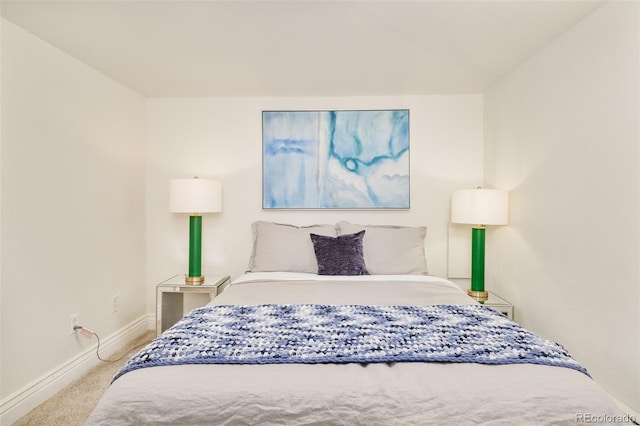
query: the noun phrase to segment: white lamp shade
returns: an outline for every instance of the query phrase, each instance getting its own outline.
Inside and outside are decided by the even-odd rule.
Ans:
[[[482,225],[504,225],[508,224],[508,192],[500,190],[486,189],[476,189],[455,191],[452,198],[451,217],[451,222],[456,223]]]
[[[222,211],[222,194],[221,183],[216,180],[194,178],[192,179],[172,179],[170,182],[170,211],[176,213],[205,213],[218,212]]]

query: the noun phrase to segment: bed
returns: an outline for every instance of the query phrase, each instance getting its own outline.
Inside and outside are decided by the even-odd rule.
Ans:
[[[419,227],[374,227],[344,223],[306,227],[258,222],[254,226],[254,246],[248,272],[236,278],[226,291],[205,307],[194,310],[133,357],[118,374],[88,420],[88,425],[151,424],[192,425],[212,424],[219,425],[319,424],[328,425],[487,424],[573,424],[589,417],[623,422],[625,417],[609,397],[559,344],[542,339],[490,308],[479,305],[450,280],[427,275],[423,244],[426,229]]]

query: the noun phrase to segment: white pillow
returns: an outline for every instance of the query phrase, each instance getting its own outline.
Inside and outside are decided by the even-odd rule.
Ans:
[[[426,235],[426,227],[420,226],[415,227],[403,226],[371,225],[364,225],[352,224],[342,220],[337,225],[339,235],[350,234],[365,230],[363,241],[364,260],[369,274],[377,274],[400,275],[404,274],[421,275],[427,275],[427,268],[424,247],[424,242]]]
[[[317,274],[318,266],[310,233],[327,236],[336,237],[337,233],[335,225],[324,225],[298,226],[262,221],[252,223],[254,239],[253,251],[249,263],[249,272],[271,272],[275,271],[294,272],[300,272]]]

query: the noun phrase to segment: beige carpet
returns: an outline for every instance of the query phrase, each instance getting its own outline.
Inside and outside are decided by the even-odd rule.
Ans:
[[[84,376],[74,382],[34,409],[25,416],[13,424],[17,426],[42,426],[55,425],[66,426],[83,425],[112,379],[119,369],[137,350],[155,337],[155,331],[148,331],[121,350],[106,358],[111,359],[117,359],[122,356],[118,362],[101,362]]]

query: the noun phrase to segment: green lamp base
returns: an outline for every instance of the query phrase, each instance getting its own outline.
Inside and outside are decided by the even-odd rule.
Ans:
[[[472,298],[481,303],[488,300],[488,293],[484,287],[484,276],[485,254],[485,228],[480,225],[472,228],[472,258],[471,289],[466,293]]]
[[[201,285],[204,283],[205,279],[201,272],[201,257],[202,223],[202,216],[198,214],[194,214],[190,216],[189,258],[189,272],[185,278],[185,283],[188,285]]]

